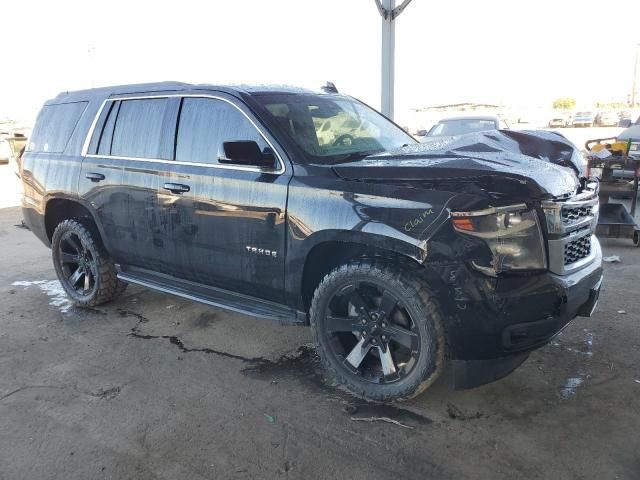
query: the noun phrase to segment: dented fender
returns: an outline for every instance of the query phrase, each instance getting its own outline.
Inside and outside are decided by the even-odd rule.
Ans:
[[[477,196],[446,191],[421,190],[406,186],[354,181],[336,178],[328,168],[327,175],[304,176],[297,171],[289,185],[287,212],[287,260],[285,276],[286,290],[291,297],[299,295],[306,258],[315,247],[326,242],[336,242],[353,243],[390,252],[407,257],[418,263],[424,263],[430,257],[428,242],[436,232],[449,222],[451,208],[470,208],[475,205],[485,205],[486,201]]]

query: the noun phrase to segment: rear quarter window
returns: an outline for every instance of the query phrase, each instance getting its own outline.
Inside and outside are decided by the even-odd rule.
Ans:
[[[73,133],[80,118],[88,105],[87,101],[61,104],[45,105],[38,116],[31,139],[28,145],[28,151],[39,152],[63,153]]]

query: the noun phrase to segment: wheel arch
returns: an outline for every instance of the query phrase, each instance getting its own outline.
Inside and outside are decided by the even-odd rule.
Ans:
[[[394,238],[359,232],[355,235],[351,232],[343,232],[330,238],[324,238],[313,243],[304,256],[303,266],[300,273],[300,281],[296,283],[299,287],[299,293],[304,311],[308,311],[316,288],[327,274],[337,267],[358,259],[371,258],[379,258],[395,264],[399,264],[407,268],[420,268],[426,257],[426,249]]]
[[[108,245],[105,244],[105,237],[103,229],[97,219],[97,215],[94,209],[78,198],[62,197],[52,197],[47,200],[45,207],[44,222],[46,235],[50,244],[52,239],[54,231],[58,224],[65,220],[74,218],[77,219],[90,229],[97,235],[97,239],[108,251]]]

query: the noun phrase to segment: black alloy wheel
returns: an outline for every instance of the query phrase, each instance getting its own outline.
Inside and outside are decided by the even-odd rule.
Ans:
[[[75,304],[82,306],[94,306],[110,301],[124,292],[127,286],[125,282],[118,280],[115,265],[103,247],[96,229],[89,219],[69,219],[61,222],[56,228],[52,237],[52,254],[55,271],[61,284],[67,294]]]
[[[337,268],[326,275],[314,293],[310,313],[310,322],[318,354],[331,379],[344,386],[356,395],[375,401],[390,401],[411,398],[430,386],[440,375],[444,361],[445,340],[439,311],[418,271],[375,260],[364,259]]]
[[[344,367],[368,382],[379,384],[396,382],[408,375],[415,366],[420,350],[421,340],[419,330],[397,295],[390,290],[366,281],[357,281],[345,286],[333,296],[325,312],[326,320],[325,326],[332,352],[343,363]]]
[[[97,286],[96,280],[98,269],[97,262],[93,254],[82,241],[78,234],[72,231],[67,231],[61,237],[58,246],[58,258],[66,287],[75,291],[78,295],[85,296],[89,296]]]

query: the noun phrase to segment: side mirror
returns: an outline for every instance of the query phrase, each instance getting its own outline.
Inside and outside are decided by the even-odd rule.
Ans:
[[[218,163],[228,164],[245,165],[263,167],[274,167],[275,163],[275,155],[269,150],[261,151],[258,145],[255,141],[234,141],[230,142],[223,142],[224,155],[218,155]]]

